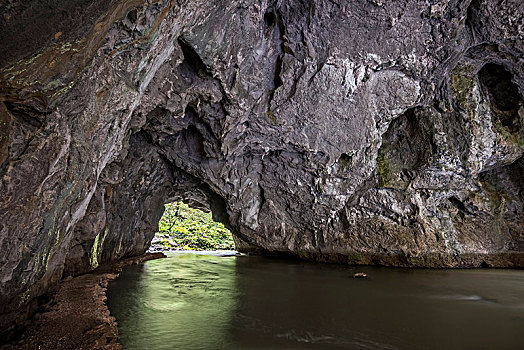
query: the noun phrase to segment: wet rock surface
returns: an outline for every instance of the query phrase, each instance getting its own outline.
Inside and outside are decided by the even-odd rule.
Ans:
[[[91,273],[65,279],[47,303],[41,307],[40,312],[34,315],[31,320],[22,327],[21,335],[13,337],[13,341],[0,346],[1,350],[16,349],[108,349],[117,350],[123,347],[117,342],[118,334],[117,323],[105,303],[107,299],[106,294],[108,283],[116,278],[125,266],[141,263],[150,260],[167,257],[162,253],[148,253],[143,255],[112,262],[99,267]]]
[[[438,267],[485,266],[524,267],[524,203],[523,188],[524,150],[523,61],[524,10],[521,1],[352,1],[145,1],[0,1],[1,64],[0,96],[0,310],[3,328],[20,315],[19,310],[51,289],[65,276],[88,272],[104,262],[142,254],[152,239],[165,202],[185,200],[195,207],[207,208],[232,230],[239,250],[289,254],[313,260],[348,263]]]

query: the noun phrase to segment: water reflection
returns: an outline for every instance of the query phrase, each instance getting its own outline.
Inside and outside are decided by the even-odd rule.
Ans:
[[[109,288],[109,307],[119,323],[121,341],[126,349],[418,349],[524,349],[524,271],[510,270],[416,270],[373,268],[358,268],[368,274],[369,279],[352,279],[352,273],[358,270],[340,266],[322,265],[259,257],[223,257],[187,254],[179,254],[168,259],[147,262],[144,266],[128,268]]]
[[[228,328],[231,323],[237,297],[235,290],[235,258],[187,254],[177,254],[175,258],[150,261],[142,265],[128,267],[117,280],[111,284],[108,293],[108,304],[112,313],[116,315],[119,326],[120,342],[128,349],[206,349],[227,348],[230,343]]]

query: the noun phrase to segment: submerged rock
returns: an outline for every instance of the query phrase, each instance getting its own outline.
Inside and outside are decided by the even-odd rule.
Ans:
[[[194,207],[208,209],[233,232],[238,250],[291,254],[305,259],[346,263],[441,267],[479,266],[524,267],[524,158],[523,56],[524,15],[521,0],[432,1],[410,0],[392,2],[319,0],[315,2],[247,0],[221,2],[193,0],[75,1],[68,2],[21,0],[0,3],[0,72],[0,310],[3,326],[19,315],[18,310],[53,288],[62,277],[90,271],[103,262],[140,254],[147,250],[166,202],[184,200]]]

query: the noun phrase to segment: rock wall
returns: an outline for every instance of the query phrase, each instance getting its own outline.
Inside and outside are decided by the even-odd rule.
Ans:
[[[275,252],[321,261],[402,266],[460,267],[465,266],[524,267],[524,40],[524,10],[521,0],[402,0],[391,2],[376,0],[275,0],[178,0],[90,1],[42,0],[0,1],[0,100],[0,311],[5,325],[24,306],[51,289],[64,276],[89,271],[103,262],[144,253],[152,239],[165,202],[180,200],[211,210],[216,218],[231,228],[239,250]]]

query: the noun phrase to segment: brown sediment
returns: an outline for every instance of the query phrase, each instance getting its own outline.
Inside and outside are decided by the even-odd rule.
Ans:
[[[145,261],[165,257],[163,253],[149,253],[104,265],[90,273],[63,280],[43,313],[35,315],[32,321],[23,331],[20,339],[1,347],[2,350],[13,349],[123,349],[118,342],[118,335],[117,322],[110,312],[106,304],[106,292],[108,283],[116,278],[125,266],[141,263]]]

